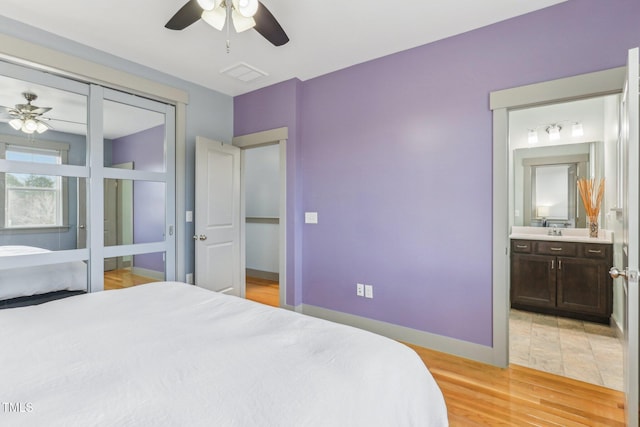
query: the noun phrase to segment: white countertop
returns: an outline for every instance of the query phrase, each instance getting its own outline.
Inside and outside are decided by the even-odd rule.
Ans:
[[[589,230],[586,228],[559,228],[562,232],[562,236],[550,235],[547,234],[551,228],[539,227],[512,226],[512,231],[510,235],[510,239],[537,240],[556,241],[577,242],[603,244],[609,244],[613,243],[613,233],[609,230],[600,229],[597,238],[589,237]]]

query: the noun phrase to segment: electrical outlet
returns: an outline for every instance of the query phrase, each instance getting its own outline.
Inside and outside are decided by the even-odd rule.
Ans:
[[[373,286],[371,285],[365,285],[365,297],[368,298],[372,299],[373,297]]]
[[[193,284],[193,273],[190,273],[186,274],[186,283],[191,284]]]
[[[365,285],[360,283],[357,283],[357,290],[356,295],[360,297],[363,297],[365,294]]]

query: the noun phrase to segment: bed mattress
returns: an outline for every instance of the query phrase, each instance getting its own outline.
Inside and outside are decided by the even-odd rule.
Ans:
[[[0,401],[10,403],[23,411],[0,411],[0,425],[23,426],[350,426],[447,426],[447,415],[443,397],[436,383],[416,353],[404,345],[373,333],[176,282],[160,282],[119,290],[86,294],[31,307],[8,309],[0,312]]]

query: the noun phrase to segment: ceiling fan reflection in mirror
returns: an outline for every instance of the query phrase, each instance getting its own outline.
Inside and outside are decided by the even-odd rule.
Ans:
[[[201,19],[220,31],[226,26],[228,35],[231,22],[238,33],[253,28],[267,40],[275,46],[282,46],[290,40],[279,23],[263,3],[257,0],[190,0],[168,21],[165,27],[172,30],[181,30]],[[227,51],[229,51],[229,41],[227,35]]]
[[[40,134],[54,128],[51,124],[52,120],[64,126],[66,130],[60,130],[66,132],[69,126],[77,128],[79,126],[85,126],[83,123],[44,116],[47,113],[52,110],[52,107],[38,107],[32,103],[37,100],[38,96],[29,90],[21,94],[25,98],[26,103],[17,104],[13,107],[9,107],[0,105],[0,121],[6,122],[14,129],[30,135],[35,133]]]
[[[30,92],[24,92],[23,95],[27,102],[26,104],[16,104],[14,108],[4,107],[10,119],[8,122],[10,126],[16,130],[20,130],[25,133],[32,134],[35,132],[42,133],[51,128],[51,125],[45,122],[50,119],[42,116],[53,108],[49,107],[39,107],[31,103],[37,99],[37,94]]]

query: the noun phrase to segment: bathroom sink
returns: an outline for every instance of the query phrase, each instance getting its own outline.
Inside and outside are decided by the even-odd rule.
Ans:
[[[613,233],[609,230],[600,229],[597,238],[589,237],[589,230],[586,228],[558,228],[557,231],[562,233],[562,235],[548,235],[549,231],[553,232],[553,228],[541,227],[533,227],[513,226],[512,231],[509,237],[512,239],[533,240],[542,240],[591,243],[608,244],[613,243]]]

